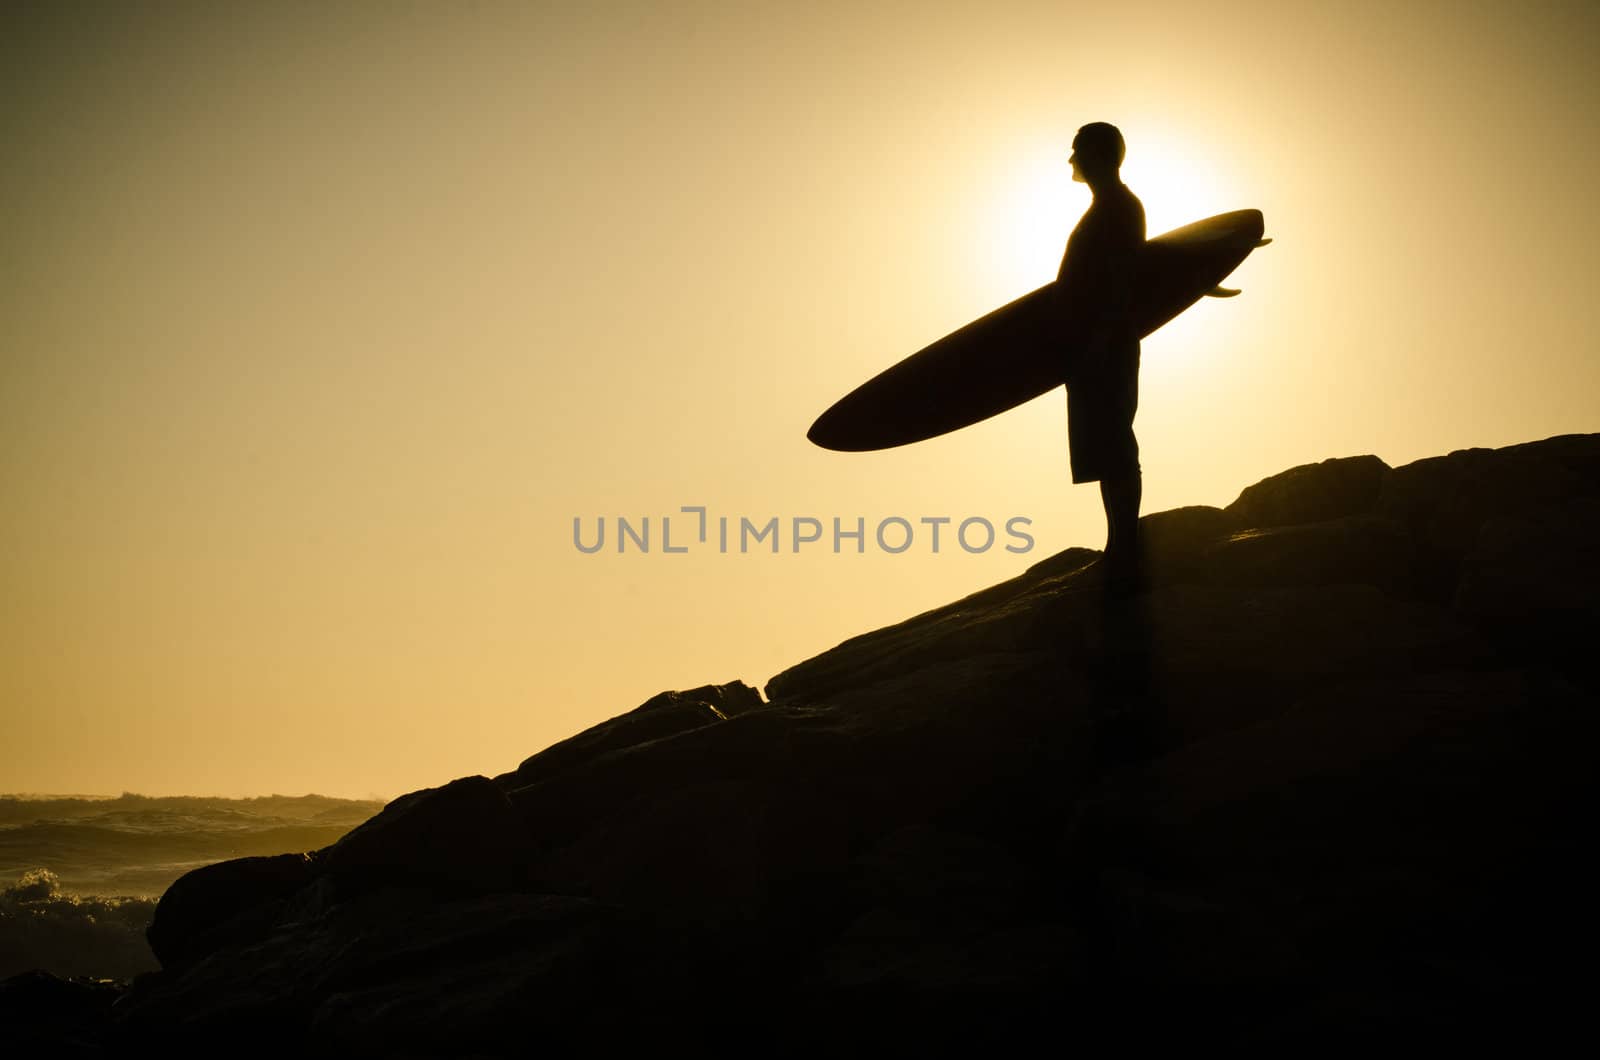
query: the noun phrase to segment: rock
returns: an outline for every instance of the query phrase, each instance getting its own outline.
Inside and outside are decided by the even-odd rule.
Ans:
[[[548,1011],[579,1007],[589,991],[599,996],[632,974],[620,961],[650,969],[645,933],[623,934],[616,912],[579,898],[536,894],[505,894],[441,899],[434,893],[388,889],[349,900],[299,931],[278,931],[244,947],[135,986],[118,1006],[118,1018],[133,1043],[170,1042],[199,1049],[246,1026],[253,1029],[248,1052],[265,1054],[294,1046],[317,1055],[467,1055],[527,1030],[523,1019],[530,1006]]]
[[[1100,557],[1101,551],[1079,547],[1074,547],[1063,550],[1027,568],[1023,576],[1024,579],[1040,579],[1068,574],[1081,569]]]
[[[594,1000],[654,971],[648,934],[627,937],[615,911],[578,898],[536,894],[502,894],[420,908],[399,930],[350,934],[356,945],[325,965],[315,987],[308,1038],[321,1050],[342,1055],[459,1055],[481,1053],[530,1034],[526,1012],[589,1008]],[[544,1035],[561,1030],[559,1017],[540,1029]]]
[[[1391,472],[1387,464],[1374,455],[1324,460],[1320,463],[1303,465],[1270,477],[1248,488],[1224,511],[1235,529],[1267,528],[1322,522],[1367,514],[1375,508],[1383,487]]]
[[[995,778],[1030,774],[1027,768],[1052,757],[1038,746],[1038,732],[1081,723],[1082,694],[1037,684],[1038,656],[1004,654],[953,659],[823,705],[778,704],[717,726],[627,749],[513,794],[531,829],[548,844],[541,877],[546,886],[636,908],[671,909],[743,925],[764,920],[786,938],[827,908],[825,881],[847,871],[854,849],[929,812],[980,804],[1010,786]],[[962,769],[929,772],[926,762],[964,762]],[[1046,792],[1026,796],[1035,806],[1049,803]],[[1054,776],[1054,786],[1070,785],[1070,774]],[[1011,705],[996,711],[996,695]],[[805,914],[793,907],[803,893]]]
[[[1203,572],[1205,556],[1212,546],[1233,527],[1225,511],[1209,506],[1189,506],[1144,516],[1140,520],[1140,540],[1146,566],[1152,579],[1162,584],[1174,584],[1194,578]]]
[[[1600,609],[1600,497],[1583,497],[1486,520],[1480,527],[1471,551],[1464,556],[1454,604],[1457,610],[1479,622],[1505,625],[1538,622],[1551,615],[1581,626]]]
[[[111,1008],[122,991],[111,980],[62,979],[43,971],[29,971],[0,980],[0,1040],[9,1055],[26,1056],[47,1051],[49,1056],[88,1057],[105,1055],[112,1033]]]
[[[269,927],[283,901],[311,880],[317,868],[312,857],[303,853],[231,860],[195,869],[172,883],[159,902],[146,936],[152,950],[165,968],[187,965],[222,947],[258,936]]]
[[[851,883],[861,907],[825,948],[822,975],[829,986],[864,995],[910,990],[952,991],[1028,987],[1060,977],[1076,957],[1072,919],[1040,915],[1051,906],[1041,898],[1052,889],[1049,880],[1003,845],[976,835],[911,824],[894,831],[854,861]]]
[[[1588,659],[1593,630],[1600,626],[1600,497],[1582,497],[1562,503],[1545,505],[1515,515],[1492,518],[1482,523],[1472,549],[1463,558],[1453,603],[1456,611],[1490,632],[1521,657],[1535,659],[1592,688],[1600,680]]]
[[[1314,523],[1242,531],[1229,535],[1206,554],[1202,566],[1206,582],[1239,586],[1366,584],[1408,595],[1415,581],[1415,557],[1412,541],[1402,526],[1381,516],[1361,515]]]
[[[766,686],[768,700],[817,700],[839,690],[859,688],[929,666],[940,666],[960,657],[1024,651],[1059,641],[1075,615],[1087,615],[1100,595],[1092,563],[1061,574],[1032,572],[891,626],[847,640],[833,649],[771,677]]]
[[[163,895],[146,936],[165,969],[181,969],[221,949],[256,943],[281,926],[315,922],[331,907],[367,891],[384,888],[414,888],[430,893],[459,894],[481,893],[511,886],[525,873],[529,843],[521,822],[502,790],[481,775],[402,796],[332,846],[316,853],[238,859],[200,868],[183,876]]]
[[[685,691],[664,691],[631,711],[557,743],[525,760],[514,773],[495,778],[505,790],[536,783],[606,753],[716,723],[763,706],[759,692],[736,680],[726,685],[708,685]]]
[[[1397,469],[1385,482],[1379,505],[1380,513],[1408,527],[1418,547],[1420,564],[1434,598],[1448,601],[1454,594],[1463,559],[1475,548],[1479,531],[1491,519],[1516,517],[1544,506],[1600,495],[1600,435],[1568,435],[1498,450],[1474,449],[1417,461]]]
[[[472,776],[403,796],[323,852],[321,870],[338,882],[341,892],[359,892],[385,886],[422,887],[452,894],[485,893],[513,886],[523,877],[530,855],[530,839],[505,792],[485,776]]]
[[[1211,738],[1284,712],[1304,689],[1395,679],[1420,671],[1494,666],[1499,654],[1475,629],[1447,610],[1389,596],[1373,585],[1349,584],[1244,587],[1186,584],[1157,590],[1105,618],[1098,636],[1090,638],[1078,667],[1095,676],[1101,716],[1114,716],[1127,703],[1139,723],[1143,757]]]
[[[1277,984],[1298,983],[1301,990],[1349,990],[1359,1011],[1382,1011],[1397,990],[1407,1006],[1442,1006],[1471,1022],[1469,978],[1479,978],[1483,992],[1509,1002],[1537,982],[1558,981],[1568,972],[1566,954],[1586,953],[1595,936],[1572,919],[1578,886],[1550,873],[1556,864],[1574,866],[1595,805],[1589,752],[1600,723],[1576,689],[1510,672],[1472,671],[1403,677],[1307,694],[1275,718],[1178,750],[1100,794],[1089,813],[1092,856],[1101,867],[1098,900],[1110,934],[1108,976],[1163,1010],[1187,997],[1272,998]],[[1194,1015],[1193,1033],[1239,1035],[1260,1018],[1224,1004]],[[1559,731],[1571,742],[1559,747],[1548,742]]]

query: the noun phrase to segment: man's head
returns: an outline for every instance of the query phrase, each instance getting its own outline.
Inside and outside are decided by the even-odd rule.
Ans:
[[[1069,159],[1074,181],[1094,183],[1102,179],[1115,177],[1125,155],[1125,144],[1121,133],[1115,126],[1104,122],[1094,122],[1080,128],[1072,143],[1073,152]]]

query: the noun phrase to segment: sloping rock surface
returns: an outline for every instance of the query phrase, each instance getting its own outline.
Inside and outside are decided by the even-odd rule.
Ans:
[[[847,642],[772,677],[762,696],[739,682],[669,693],[531,757],[514,771],[405,796],[335,845],[303,857],[227,862],[186,876],[164,897],[150,938],[165,967],[121,995],[97,1040],[109,1048],[235,1043],[348,1055],[513,1055],[556,1043],[681,1042],[718,1050],[1020,1049],[1036,1041],[1129,1046],[1220,1044],[1300,1051],[1346,1046],[1534,1045],[1583,1025],[1587,958],[1596,943],[1587,850],[1595,808],[1596,679],[1587,642],[1600,608],[1600,436],[1568,436],[1497,450],[1469,450],[1392,469],[1371,455],[1298,467],[1251,487],[1227,508],[1186,508],[1145,517],[1146,582],[1108,583],[1092,552],[1073,549],[975,595]]]

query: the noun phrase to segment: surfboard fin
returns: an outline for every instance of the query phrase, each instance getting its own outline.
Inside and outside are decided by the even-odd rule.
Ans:
[[[1229,298],[1237,296],[1241,293],[1241,289],[1231,289],[1218,286],[1207,292],[1205,296],[1219,298]]]

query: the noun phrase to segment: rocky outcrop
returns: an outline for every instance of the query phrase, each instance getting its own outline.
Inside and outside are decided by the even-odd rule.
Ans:
[[[62,979],[41,971],[29,971],[0,980],[0,1041],[9,1056],[104,1056],[108,1044],[116,1035],[111,1012],[120,992],[114,983],[81,978]]]
[[[656,695],[637,708],[558,743],[526,759],[515,772],[495,778],[497,783],[508,789],[535,784],[612,751],[617,751],[713,724],[762,706],[760,694],[739,681],[724,685],[708,685],[686,691],[667,691]]]
[[[295,860],[251,859],[198,870],[167,892],[150,935],[165,968],[123,994],[100,1040],[119,1048],[247,1041],[253,1046],[366,1055],[506,1055],[573,1042],[671,1042],[727,1051],[805,1046],[1012,1050],[1042,1034],[1087,1046],[1253,1045],[1295,1052],[1347,1045],[1529,1044],[1583,1020],[1585,978],[1572,972],[1594,943],[1585,853],[1595,801],[1590,759],[1600,728],[1587,635],[1600,611],[1600,436],[1570,436],[1498,450],[1471,450],[1392,469],[1370,456],[1297,467],[1250,488],[1227,508],[1191,507],[1145,517],[1145,582],[1108,581],[1093,552],[1072,549],[977,594],[856,638],[772,677],[762,696],[738,682],[660,695],[491,779],[476,776],[402,798],[332,847]]]
[[[163,895],[146,935],[155,957],[167,968],[179,968],[237,940],[249,940],[270,926],[286,899],[311,882],[315,874],[315,859],[303,853],[233,859],[193,870],[176,881]]]
[[[1367,513],[1374,509],[1384,486],[1391,476],[1391,468],[1376,456],[1365,456],[1329,459],[1316,464],[1300,466],[1270,477],[1244,490],[1238,498],[1224,510],[1234,527],[1240,529],[1289,526],[1338,520]]]
[[[523,882],[526,859],[522,855],[525,837],[515,810],[503,790],[484,776],[461,778],[439,788],[410,793],[388,804],[380,813],[320,853],[320,875],[336,883],[343,896],[397,885],[428,889],[450,894],[505,890]]]

